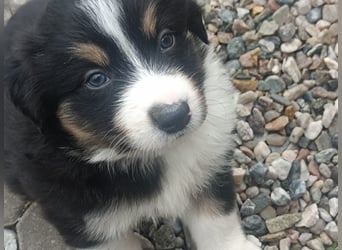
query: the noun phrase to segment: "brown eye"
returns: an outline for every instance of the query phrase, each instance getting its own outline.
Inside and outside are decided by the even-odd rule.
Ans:
[[[175,37],[173,33],[166,33],[162,35],[160,39],[160,47],[162,51],[165,51],[170,49],[174,46],[175,42]]]

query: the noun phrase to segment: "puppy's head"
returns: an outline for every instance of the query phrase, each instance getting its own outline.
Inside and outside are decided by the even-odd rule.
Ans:
[[[22,74],[26,77],[25,81],[15,80],[11,85],[13,101],[38,124],[48,130],[56,129],[52,123],[60,125],[59,129],[64,132],[80,147],[98,155],[92,160],[100,161],[110,155],[113,159],[132,152],[142,155],[155,154],[181,136],[187,135],[201,126],[206,117],[206,102],[203,85],[205,78],[203,63],[206,53],[203,45],[208,42],[199,7],[191,0],[64,0],[55,0],[50,3],[39,23],[33,37],[26,43],[20,56]]]

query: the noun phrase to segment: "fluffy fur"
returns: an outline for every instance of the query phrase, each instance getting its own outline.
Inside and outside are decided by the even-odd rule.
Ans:
[[[258,248],[245,240],[235,208],[235,195],[232,177],[228,166],[231,143],[230,134],[234,125],[234,90],[224,69],[207,45],[207,35],[203,26],[200,8],[192,0],[81,0],[33,0],[19,10],[7,25],[5,33],[6,69],[5,82],[6,86],[5,119],[6,181],[13,190],[26,195],[41,205],[49,221],[57,228],[68,244],[78,248],[136,250],[141,248],[131,231],[144,218],[181,217],[192,233],[198,250],[250,250]],[[190,122],[183,128],[171,133],[161,130],[150,117],[151,109],[158,105],[169,105],[185,101],[189,107]],[[97,89],[89,86],[89,78],[95,71],[107,76],[108,82]],[[172,35],[174,43],[166,50],[160,45],[165,33]]]

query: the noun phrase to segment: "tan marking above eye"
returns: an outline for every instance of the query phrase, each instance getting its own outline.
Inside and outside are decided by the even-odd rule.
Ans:
[[[156,37],[157,33],[157,18],[156,11],[157,11],[155,2],[151,2],[147,7],[144,14],[142,21],[142,25],[143,31],[149,39]]]
[[[109,58],[105,51],[98,46],[92,43],[75,43],[70,49],[71,53],[75,56],[81,59],[84,59],[97,64],[101,66],[107,66],[109,63]]]

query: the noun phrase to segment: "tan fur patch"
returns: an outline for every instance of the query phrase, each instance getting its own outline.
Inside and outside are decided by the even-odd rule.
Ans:
[[[142,21],[143,27],[143,31],[146,35],[148,38],[152,38],[156,37],[157,31],[157,23],[156,8],[156,4],[155,2],[151,2],[147,7],[145,11],[144,16]]]
[[[109,60],[108,56],[105,51],[96,45],[91,43],[76,43],[78,44],[74,44],[74,46],[70,48],[71,53],[75,56],[95,63],[101,66],[106,66],[109,64]]]
[[[81,143],[86,143],[94,139],[95,136],[84,128],[79,125],[76,121],[77,118],[75,117],[69,107],[68,103],[64,103],[59,107],[58,112],[58,116],[60,120],[63,127],[71,134]]]

